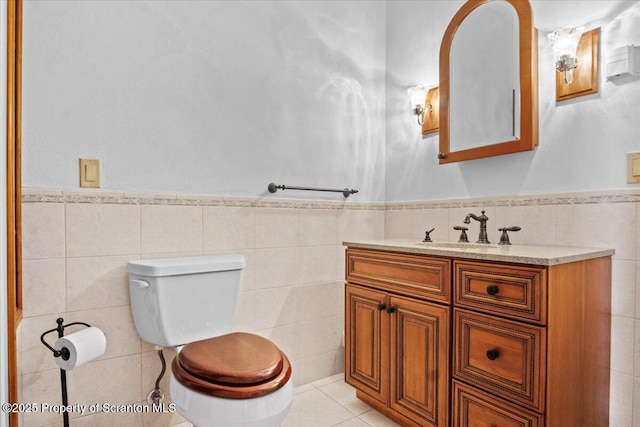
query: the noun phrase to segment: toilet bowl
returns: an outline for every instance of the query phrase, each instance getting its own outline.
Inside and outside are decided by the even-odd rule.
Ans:
[[[143,339],[159,346],[175,346],[180,349],[171,364],[170,394],[178,412],[196,427],[278,427],[287,414],[293,399],[293,384],[291,378],[291,365],[285,354],[273,343],[267,339],[253,334],[231,331],[239,290],[241,272],[246,262],[242,255],[233,254],[204,257],[131,261],[127,265],[131,303],[136,328]]]
[[[197,427],[233,427],[238,426],[249,427],[278,427],[286,415],[293,397],[293,386],[291,380],[291,366],[286,356],[271,341],[256,335],[245,333],[230,333],[222,336],[190,343],[183,347],[173,360],[171,367],[170,393],[178,411]]]
[[[170,379],[171,397],[173,402],[176,406],[177,411],[186,419],[196,427],[276,427],[280,425],[288,413],[293,397],[293,386],[290,380],[284,386],[273,393],[257,398],[233,400],[209,396],[187,388],[177,381],[173,374]]]

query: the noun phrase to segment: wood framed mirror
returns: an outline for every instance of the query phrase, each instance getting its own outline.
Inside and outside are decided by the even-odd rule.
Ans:
[[[528,0],[468,0],[453,17],[445,32],[440,51],[440,107],[439,163],[443,164],[531,150],[537,146],[538,136],[537,32],[533,25],[533,14]]]

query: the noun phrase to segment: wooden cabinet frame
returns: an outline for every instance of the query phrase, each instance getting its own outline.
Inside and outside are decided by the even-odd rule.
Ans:
[[[406,427],[429,427],[486,425],[544,427],[588,426],[607,427],[609,418],[610,335],[611,313],[611,256],[544,266],[492,261],[483,261],[348,247],[346,257],[345,322],[345,381],[357,388],[356,396],[380,412]]]

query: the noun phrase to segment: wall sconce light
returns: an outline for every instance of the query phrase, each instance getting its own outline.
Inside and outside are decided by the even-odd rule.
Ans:
[[[439,87],[436,86],[429,89],[426,96],[425,107],[422,117],[423,117],[422,132],[423,135],[439,131]]]
[[[553,31],[548,36],[553,46],[555,60],[556,76],[556,100],[561,101],[598,92],[598,68],[599,28],[584,32],[584,27],[567,27]]]
[[[417,116],[418,125],[422,126],[423,122],[423,114],[425,110],[425,104],[427,92],[426,88],[422,86],[413,86],[408,89],[408,94],[410,98],[411,104],[411,110],[412,114]]]
[[[566,27],[556,30],[549,34],[548,37],[552,44],[554,53],[556,70],[563,73],[565,84],[571,84],[573,79],[573,69],[578,65],[577,50],[578,44],[584,31],[584,27]]]

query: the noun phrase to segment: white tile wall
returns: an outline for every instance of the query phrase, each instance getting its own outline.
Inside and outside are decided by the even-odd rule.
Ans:
[[[203,250],[203,218],[202,207],[196,206],[141,205],[140,210],[140,251],[144,254],[160,254],[197,252]]]
[[[51,259],[61,259],[65,257],[65,205],[61,203],[31,203],[22,205],[22,214],[23,260]]]
[[[64,259],[36,259],[23,261],[23,317],[30,317],[61,312],[65,311],[66,305],[65,263]]]
[[[65,215],[63,224],[50,223],[48,227],[53,228],[59,227],[65,231],[66,253],[67,258],[92,256],[127,255],[136,255],[140,253],[141,230],[140,224],[141,220],[140,207],[135,205],[123,205],[101,204],[81,203],[77,204],[65,204]]]
[[[205,251],[211,251],[252,248],[256,247],[256,216],[254,208],[240,207],[203,207],[203,243]]]
[[[131,318],[125,267],[129,259],[195,255],[236,251],[247,257],[235,329],[255,332],[274,340],[287,354],[293,363],[295,384],[300,385],[340,372],[343,368],[342,346],[344,251],[341,241],[389,238],[424,238],[424,231],[435,227],[433,239],[456,241],[460,232],[452,230],[470,212],[487,211],[490,241],[499,241],[499,226],[521,225],[522,231],[510,234],[513,243],[613,247],[616,251],[613,260],[611,392],[610,427],[640,427],[640,215],[636,201],[584,203],[563,199],[559,202],[510,206],[487,199],[486,206],[474,202],[473,207],[413,206],[364,209],[295,207],[213,206],[58,202],[31,202],[23,204],[24,318],[19,329],[19,362],[22,401],[57,401],[59,393],[58,370],[49,351],[38,340],[43,331],[54,327],[57,316],[69,321],[84,321],[102,328],[108,336],[108,352],[96,361],[69,372],[70,399],[139,402],[143,401],[153,386],[161,365],[151,344],[140,341]],[[177,416],[150,414],[127,418],[127,425],[170,425],[183,421]],[[52,414],[23,415],[24,426],[58,425],[60,419]],[[77,419],[77,425],[114,425],[116,414],[96,414]],[[478,223],[472,220],[468,234],[471,242],[477,239]],[[166,377],[161,386],[168,392]],[[173,357],[173,351],[167,351],[168,361]]]
[[[66,304],[69,311],[85,310],[89,309],[124,306],[129,304],[129,298],[128,289],[120,285],[127,282],[126,264],[130,260],[136,260],[138,256],[105,256],[98,257],[67,258],[66,263]]]
[[[284,350],[292,362],[294,383],[300,385],[343,371],[343,298],[344,250],[341,245],[343,236],[353,239],[383,238],[384,232],[384,210],[366,209],[290,207],[200,206],[196,205],[149,204],[124,200],[125,203],[80,203],[70,200],[61,203],[31,202],[23,204],[24,249],[24,316],[19,329],[19,360],[21,402],[60,402],[59,371],[52,355],[39,341],[41,333],[56,326],[56,318],[63,317],[66,323],[82,321],[101,328],[107,336],[107,351],[102,357],[67,373],[70,403],[144,403],[160,371],[160,361],[152,345],[140,339],[133,323],[129,302],[126,262],[135,259],[209,254],[234,251],[247,257],[235,329],[258,333],[271,339]],[[177,415],[141,414],[125,417],[121,414],[91,414],[73,420],[74,425],[168,426],[184,421]],[[21,426],[61,425],[61,417],[55,414],[24,414]],[[164,355],[169,363],[176,352],[168,348]],[[169,394],[167,374],[160,387]],[[55,341],[54,333],[47,338]]]

